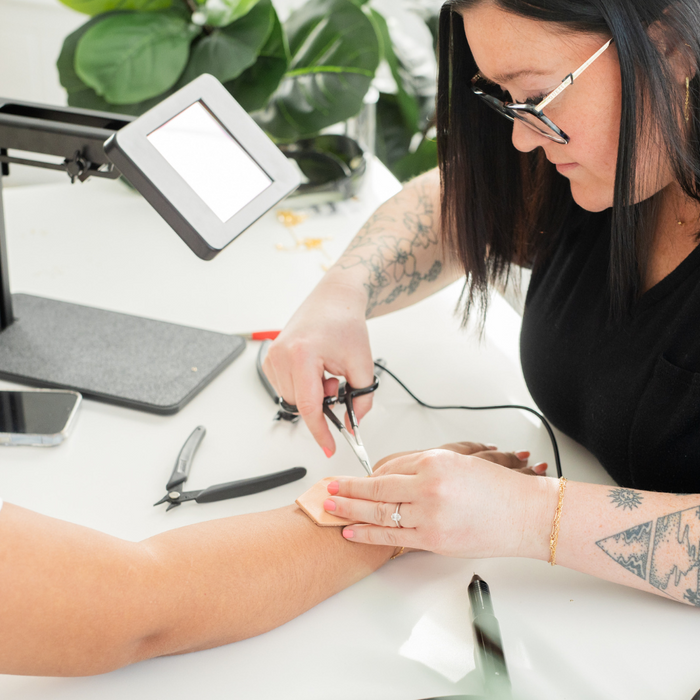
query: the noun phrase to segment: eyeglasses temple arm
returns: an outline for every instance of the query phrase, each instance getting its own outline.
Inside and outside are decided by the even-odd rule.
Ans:
[[[610,39],[592,56],[579,68],[574,73],[567,75],[559,86],[535,107],[540,112],[567,87],[572,84],[577,77],[588,67],[609,47],[613,40],[614,39]]]

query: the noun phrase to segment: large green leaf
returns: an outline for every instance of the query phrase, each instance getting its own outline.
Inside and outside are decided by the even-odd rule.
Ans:
[[[90,20],[66,37],[57,61],[57,66],[60,82],[67,92],[67,101],[70,106],[135,115],[140,115],[159,101],[162,97],[155,98],[141,103],[115,106],[107,102],[81,81],[74,69],[76,47],[79,40],[91,27],[104,19],[105,14]]]
[[[80,12],[90,15],[95,15],[117,10],[155,10],[166,9],[170,7],[173,0],[59,0],[65,5]]]
[[[409,81],[404,81],[404,71],[400,61],[394,52],[393,44],[385,18],[374,10],[370,10],[370,15],[381,43],[382,56],[387,62],[397,86],[397,101],[407,127],[413,131],[419,129],[419,105],[415,93]]]
[[[240,18],[248,14],[260,0],[205,0],[201,5],[199,12],[202,13],[204,23],[209,26],[220,27],[225,27]]]
[[[363,10],[350,0],[311,0],[290,16],[286,26],[291,58],[289,68],[266,108],[258,117],[259,123],[272,135],[281,139],[294,139],[313,134],[330,125],[348,119],[359,112],[379,61],[379,44],[373,25]]]
[[[407,127],[400,108],[397,95],[382,93],[377,103],[376,122],[376,139],[375,152],[378,158],[391,170],[396,162],[408,154],[414,130]]]
[[[414,153],[409,153],[393,164],[392,172],[401,182],[405,182],[427,171],[436,167],[438,163],[437,152],[437,142],[426,138],[420,144]]]
[[[267,41],[261,50],[255,63],[234,80],[228,82],[224,85],[246,111],[252,112],[263,108],[279,84],[289,64],[289,55],[282,26],[273,6],[271,10],[273,21],[273,28]]]
[[[97,110],[117,112],[137,116],[145,112],[169,94],[170,91],[151,99],[142,102],[115,106],[107,102],[93,90],[82,82],[75,71],[74,65],[76,48],[79,40],[91,27],[103,20],[104,15],[90,20],[76,30],[65,39],[57,63],[60,81],[67,93],[67,102],[71,106]]]
[[[116,105],[134,103],[160,95],[174,85],[182,73],[188,60],[191,41],[201,30],[188,23],[180,14],[171,12],[130,12],[111,15],[89,28],[78,41],[75,56],[75,70],[80,79],[108,102]]]
[[[250,12],[240,19],[225,27],[214,31],[201,37],[192,47],[191,56],[183,75],[182,82],[186,83],[204,73],[210,73],[224,83],[237,77],[256,62],[259,53],[264,46],[274,27],[275,14],[270,0],[261,0]]]

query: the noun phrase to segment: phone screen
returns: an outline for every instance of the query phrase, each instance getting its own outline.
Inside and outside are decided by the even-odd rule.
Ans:
[[[33,435],[54,435],[62,432],[66,426],[80,397],[75,392],[59,391],[0,391],[0,433],[24,434]]]

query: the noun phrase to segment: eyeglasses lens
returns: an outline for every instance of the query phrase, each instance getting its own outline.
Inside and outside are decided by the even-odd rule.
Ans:
[[[485,92],[481,84],[478,88],[474,83],[472,89],[475,95],[495,111],[513,122],[516,117],[521,122],[539,134],[551,140],[561,144],[566,144],[569,140],[555,130],[538,116],[529,112],[510,108],[504,101]]]
[[[505,108],[504,103],[500,100],[487,94],[483,93],[476,93],[484,102],[494,110],[511,121],[515,121],[513,115]]]
[[[517,111],[513,110],[513,114],[519,121],[538,133],[557,143],[566,144],[567,140],[554,130],[545,122],[535,115],[525,111]]]

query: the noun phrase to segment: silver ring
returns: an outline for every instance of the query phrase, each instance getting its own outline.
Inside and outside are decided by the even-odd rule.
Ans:
[[[398,528],[402,528],[403,527],[400,523],[400,522],[402,518],[401,513],[400,515],[399,510],[402,504],[401,503],[397,503],[395,511],[390,517],[394,522]]]

